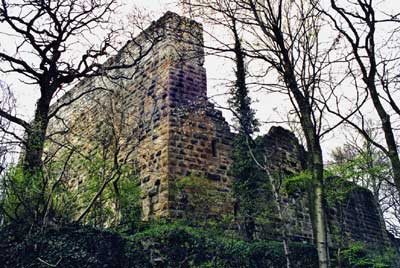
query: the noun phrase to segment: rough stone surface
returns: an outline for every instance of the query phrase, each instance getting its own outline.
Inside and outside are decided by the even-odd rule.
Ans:
[[[353,189],[342,205],[338,205],[328,210],[329,233],[328,237],[331,243],[338,243],[339,238],[342,234],[345,241],[363,241],[369,243],[389,245],[389,237],[383,223],[371,192],[361,187],[352,187]],[[274,172],[285,176],[289,176],[298,173],[306,168],[307,156],[306,152],[292,132],[280,127],[272,127],[267,135],[262,137],[262,143],[269,161],[270,169]],[[289,232],[292,239],[301,241],[313,239],[312,222],[310,215],[310,205],[309,192],[301,193],[294,197],[283,197],[290,224]],[[261,227],[262,235],[267,235],[277,236],[275,229],[268,226],[263,228]],[[342,225],[342,231],[338,228]],[[350,182],[348,186],[353,186]]]
[[[177,217],[184,216],[188,207],[186,199],[190,197],[180,195],[174,189],[177,181],[184,177],[195,176],[207,180],[207,184],[223,197],[224,202],[216,202],[207,208],[215,215],[233,214],[233,203],[231,197],[231,187],[232,179],[229,175],[229,167],[232,162],[231,157],[233,135],[221,112],[213,107],[207,100],[206,72],[203,66],[204,54],[202,47],[202,28],[200,24],[172,13],[168,12],[134,40],[128,43],[117,55],[106,62],[130,62],[130,55],[138,55],[140,48],[153,46],[151,52],[142,59],[135,68],[113,71],[111,75],[122,77],[118,82],[107,78],[94,78],[81,81],[78,85],[59,100],[58,104],[71,101],[84,91],[100,87],[107,90],[93,91],[57,112],[60,117],[52,119],[49,132],[66,131],[66,135],[54,135],[54,140],[87,146],[89,150],[95,150],[90,142],[91,137],[101,135],[101,125],[112,121],[116,117],[111,117],[107,107],[113,107],[124,114],[124,126],[121,131],[122,140],[127,144],[124,148],[126,155],[131,145],[133,151],[128,155],[133,168],[137,168],[141,179],[143,219]],[[351,239],[369,242],[388,241],[387,236],[380,220],[378,211],[369,192],[362,190],[354,192],[344,210],[345,235]],[[280,127],[274,127],[262,139],[272,170],[287,175],[295,173],[305,168],[306,162],[306,154],[304,149],[299,143],[294,134]],[[311,240],[313,236],[309,207],[307,196],[300,196],[296,198],[286,198],[287,207],[291,214],[291,235],[294,240]],[[329,220],[334,226],[338,221],[337,209],[330,211]],[[77,176],[70,184],[75,187],[83,180],[84,175]],[[262,230],[265,236],[275,233],[271,228]],[[149,36],[158,40],[154,43],[150,42]]]
[[[138,53],[138,44],[143,42],[145,47],[153,45],[154,47],[151,53],[143,58],[136,68],[116,70],[110,75],[124,77],[117,82],[111,79],[103,78],[86,79],[59,100],[59,103],[67,102],[85,91],[96,87],[115,90],[113,94],[105,90],[99,90],[84,96],[58,113],[63,120],[52,120],[50,124],[50,132],[54,132],[67,130],[66,138],[62,135],[56,138],[90,145],[90,137],[98,135],[100,129],[96,127],[103,120],[112,120],[108,117],[102,118],[106,108],[100,104],[115,103],[128,118],[124,128],[130,130],[125,134],[133,137],[131,143],[136,145],[131,156],[132,160],[137,166],[141,179],[143,219],[177,216],[181,215],[179,200],[169,190],[181,177],[192,175],[205,177],[223,195],[227,195],[230,190],[228,172],[228,167],[231,163],[230,156],[232,134],[221,112],[217,110],[206,99],[206,73],[203,66],[204,54],[202,47],[202,27],[195,22],[168,12],[133,41],[128,43],[118,54],[106,62],[120,61],[130,63],[130,56]],[[230,210],[230,204],[210,208],[217,214],[228,211],[221,211],[220,207],[224,210]],[[151,44],[149,36],[155,36],[159,39]],[[83,178],[78,178],[70,184],[75,185]],[[116,100],[116,90],[119,96]]]

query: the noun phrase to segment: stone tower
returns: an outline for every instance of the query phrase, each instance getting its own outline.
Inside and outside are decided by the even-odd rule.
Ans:
[[[151,217],[179,217],[184,213],[186,197],[179,198],[174,188],[177,181],[186,176],[197,176],[209,180],[210,184],[223,195],[230,191],[229,186],[230,182],[227,173],[230,162],[230,155],[232,135],[227,124],[220,111],[215,110],[207,100],[206,70],[203,66],[204,58],[202,26],[193,21],[168,12],[146,31],[157,31],[162,28],[163,33],[152,57],[142,63],[144,67],[142,72],[138,73],[138,77],[149,80],[139,83],[143,86],[140,93],[145,107],[140,116],[145,119],[143,123],[150,128],[141,141],[138,150],[141,178],[143,219],[147,219]],[[230,203],[218,204],[210,209],[217,214],[228,208]]]
[[[68,145],[81,148],[87,152],[98,150],[93,141],[107,137],[104,127],[107,123],[118,127],[124,118],[124,123],[117,133],[120,137],[119,144],[123,144],[117,160],[125,158],[131,169],[137,170],[140,180],[142,217],[144,221],[154,218],[176,218],[186,216],[195,216],[205,212],[209,217],[233,214],[233,204],[231,192],[232,178],[227,174],[232,161],[231,152],[234,135],[220,112],[207,99],[207,87],[203,45],[202,26],[196,22],[168,11],[164,16],[152,24],[134,39],[128,42],[115,56],[108,59],[105,65],[115,62],[128,63],[137,55],[146,51],[134,67],[115,70],[107,77],[92,78],[83,80],[59,100],[58,104],[66,102],[71,104],[58,111],[57,116],[50,121],[49,132],[55,144]],[[343,210],[346,236],[350,239],[376,243],[389,240],[379,218],[378,208],[373,203],[370,192],[358,190],[349,197],[349,207]],[[306,153],[293,133],[280,127],[272,127],[269,133],[260,138],[263,149],[268,157],[271,170],[286,175],[298,172],[306,166]],[[296,198],[285,197],[287,209],[290,213],[291,238],[301,240],[312,240],[313,236],[307,192],[302,192]],[[279,224],[271,213],[271,225],[259,226],[260,236],[273,237],[279,233],[276,228]],[[70,182],[71,187],[78,187],[85,178],[85,171],[87,167],[76,165],[76,171]],[[328,218],[334,227],[338,221],[337,208],[332,208]],[[85,91],[90,91],[77,101],[70,102]],[[115,124],[115,111],[119,111],[121,115]],[[48,155],[56,154],[58,149],[49,149]],[[189,177],[194,183],[182,187]],[[363,225],[362,233],[352,227]],[[91,92],[96,88],[106,89]],[[193,201],[199,197],[198,203]],[[104,143],[110,142],[103,139]]]
[[[106,107],[102,104],[113,103],[117,106],[121,106],[128,121],[124,129],[135,141],[134,151],[129,156],[135,164],[141,178],[142,212],[144,220],[156,217],[179,217],[188,206],[186,195],[177,194],[174,188],[180,178],[191,176],[204,178],[213,189],[222,197],[229,195],[230,183],[227,173],[231,161],[230,156],[232,135],[227,124],[220,111],[216,110],[207,100],[207,91],[206,72],[204,67],[203,30],[201,24],[168,11],[138,36],[123,47],[116,56],[109,59],[105,64],[113,62],[129,62],[131,58],[147,49],[149,52],[132,68],[113,71],[110,76],[124,77],[117,82],[100,77],[84,80],[58,101],[63,102],[70,100],[81,93],[96,86],[114,90],[121,98],[109,101],[107,93],[100,90],[86,95],[66,108],[59,111],[63,121],[55,119],[50,123],[51,132],[61,131],[67,127],[67,136],[78,142],[85,140],[89,148],[91,136],[98,135],[99,129],[94,127],[102,120],[99,116],[104,113]],[[209,209],[215,214],[220,214],[224,210],[230,210],[231,204],[226,198]],[[77,178],[72,184],[77,184],[85,178]],[[66,140],[65,135],[59,138]]]

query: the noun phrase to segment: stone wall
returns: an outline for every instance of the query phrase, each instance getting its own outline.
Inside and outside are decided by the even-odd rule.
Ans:
[[[299,142],[295,135],[291,132],[281,127],[271,127],[268,133],[260,138],[261,140],[260,145],[263,149],[263,153],[266,157],[266,163],[275,179],[279,178],[282,180],[280,187],[284,187],[283,182],[285,178],[295,175],[306,168],[306,160],[307,156],[303,146]],[[312,223],[310,215],[309,200],[306,193],[302,194],[299,193],[294,197],[282,194],[283,211],[287,222],[289,234],[293,240],[300,241],[312,241],[313,238]],[[268,216],[270,219],[270,223],[264,226],[260,226],[261,232],[261,237],[279,237],[280,233],[278,231],[283,223],[279,221],[276,215],[273,214]]]
[[[178,216],[182,214],[182,205],[171,192],[177,180],[190,174],[206,177],[214,187],[224,195],[230,191],[227,172],[230,161],[230,144],[232,136],[228,125],[220,112],[215,109],[207,100],[206,72],[203,66],[204,56],[202,45],[202,28],[200,24],[172,13],[168,12],[135,39],[127,43],[117,55],[107,60],[106,65],[119,61],[128,64],[139,55],[140,49],[144,50],[149,47],[153,47],[149,53],[143,57],[139,63],[132,68],[113,71],[108,76],[83,80],[78,85],[59,100],[53,107],[69,102],[84,92],[98,88],[58,112],[58,117],[50,122],[50,133],[62,133],[62,135],[53,134],[53,140],[58,144],[72,143],[84,146],[87,152],[93,149],[94,145],[93,137],[98,136],[105,124],[116,121],[121,125],[120,118],[123,114],[124,123],[120,127],[122,143],[128,143],[120,153],[119,159],[129,152],[132,169],[137,169],[141,180],[143,218]],[[75,187],[82,181],[84,174],[79,174],[69,183]],[[223,206],[216,205],[212,210],[220,214],[220,206],[227,210],[230,206],[228,202]],[[59,149],[56,145],[49,150],[54,152]],[[118,115],[110,116],[117,111]]]
[[[342,235],[345,241],[363,241],[375,245],[390,245],[390,239],[383,220],[380,215],[377,205],[374,203],[374,199],[371,192],[361,187],[355,187],[344,201],[342,204],[328,210],[328,215],[330,239],[333,242],[337,241]]]
[[[232,202],[229,197],[231,189],[231,179],[228,175],[228,170],[231,163],[231,144],[233,135],[230,131],[229,126],[223,117],[220,111],[215,110],[213,106],[209,103],[197,103],[187,110],[177,109],[172,112],[171,122],[170,126],[171,136],[168,144],[169,148],[169,155],[170,179],[172,184],[176,183],[181,177],[203,178],[222,198],[216,198],[216,200],[221,200],[218,204],[214,203],[210,208],[210,216],[233,213]],[[185,215],[185,201],[175,196],[171,196],[171,209],[173,209],[176,216],[181,216]]]
[[[64,144],[82,148],[87,153],[98,150],[100,145],[107,143],[106,126],[118,137],[117,145],[121,148],[117,159],[127,158],[126,163],[139,174],[142,194],[141,202],[143,219],[178,217],[187,216],[190,209],[195,213],[204,205],[191,203],[196,187],[177,192],[177,185],[184,177],[194,177],[202,179],[218,198],[207,207],[209,217],[233,214],[233,204],[231,192],[232,179],[229,175],[233,136],[227,123],[220,112],[207,100],[206,72],[203,66],[204,56],[201,25],[193,21],[168,12],[139,36],[130,42],[115,56],[109,59],[105,64],[116,62],[129,63],[146,48],[152,48],[133,68],[114,70],[109,76],[83,80],[56,103],[53,108],[63,103],[73,103],[58,111],[57,116],[51,120],[49,129],[52,145],[48,147],[47,155],[57,154]],[[382,225],[377,208],[372,201],[370,193],[360,190],[353,193],[343,211],[346,238],[371,242],[387,241]],[[269,166],[273,172],[285,176],[299,172],[306,167],[306,152],[292,133],[280,127],[273,127],[268,134],[261,138]],[[295,198],[285,197],[286,207],[290,216],[290,234],[294,240],[312,240],[313,236],[307,192]],[[84,167],[80,167],[69,184],[73,187],[78,187],[85,178]],[[276,236],[275,226],[280,223],[275,221],[274,224],[261,228],[264,236]],[[338,224],[337,208],[330,211],[329,220],[332,227]],[[91,91],[76,101],[71,102],[85,91]]]
[[[332,245],[339,243],[341,239],[345,244],[350,241],[361,241],[377,245],[389,245],[389,237],[371,192],[363,188],[353,185],[349,182],[348,188],[352,189],[347,195],[342,204],[331,204],[332,207],[328,209],[329,240]],[[268,133],[261,138],[261,145],[264,149],[270,169],[275,176],[287,177],[306,169],[307,155],[303,147],[293,133],[281,127],[272,127]],[[305,241],[313,241],[313,235],[312,222],[310,214],[310,192],[300,192],[293,195],[295,196],[282,196],[286,216],[288,220],[289,232],[292,240]],[[264,226],[260,226],[261,237],[269,236],[276,237],[280,235],[276,231],[282,223],[278,221],[274,215],[270,215],[271,224]]]

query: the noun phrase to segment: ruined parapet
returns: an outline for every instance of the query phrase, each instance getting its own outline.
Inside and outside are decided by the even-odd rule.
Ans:
[[[292,132],[282,127],[274,126],[270,128],[267,134],[257,138],[260,149],[265,158],[263,160],[268,167],[275,181],[282,181],[275,186],[280,189],[284,188],[284,180],[306,169],[306,151],[297,138]],[[307,241],[311,242],[313,239],[313,232],[309,206],[310,204],[306,193],[298,193],[294,196],[290,196],[281,190],[280,196],[282,204],[281,204],[285,223],[288,226],[287,231],[292,241]],[[280,229],[283,223],[278,219],[277,214],[273,212],[266,216],[268,223],[258,227],[260,237],[267,238],[280,238]],[[274,194],[270,193],[271,199]],[[269,186],[269,183],[266,178],[266,182]]]
[[[209,210],[204,217],[219,217],[233,213],[233,202],[231,194],[231,187],[232,179],[228,174],[230,166],[232,162],[231,156],[233,135],[230,131],[229,125],[222,116],[222,113],[214,108],[212,104],[206,102],[202,104],[199,103],[186,109],[176,109],[172,112],[171,123],[171,134],[169,142],[170,178],[173,185],[180,184],[180,179],[192,180],[201,179],[210,188],[208,193],[217,196],[207,204],[201,204],[201,206],[209,205]],[[179,195],[171,196],[171,205],[175,216],[181,217],[186,215],[188,209],[192,213],[201,212],[193,205],[198,201],[190,199],[197,195],[196,189],[188,184],[188,189],[181,188]]]
[[[327,212],[328,216],[330,240],[334,244],[338,243],[341,239],[344,244],[349,242],[362,241],[371,245],[389,246],[391,242],[382,217],[378,207],[372,194],[369,190],[349,183],[348,189],[352,189],[347,194],[345,199],[334,207],[329,208]]]
[[[282,173],[282,175],[291,175],[299,172],[306,169],[306,153],[303,146],[299,142],[295,135],[290,131],[284,128],[277,126],[278,127],[273,126],[266,135],[261,137],[261,146],[264,148],[267,159],[267,164],[272,172]]]
[[[379,212],[379,207],[375,202],[371,192],[368,190],[348,182],[346,196],[341,203],[331,204],[327,211],[327,216],[329,233],[328,237],[331,245],[334,246],[340,243],[345,244],[354,241],[362,241],[370,244],[386,246],[390,244],[388,235]],[[307,163],[307,154],[303,147],[293,133],[281,127],[272,127],[268,133],[261,137],[261,145],[264,150],[267,157],[267,163],[272,173],[276,176],[280,176],[282,180],[294,175],[306,169]],[[289,234],[292,240],[306,241],[313,241],[313,228],[311,213],[311,202],[310,198],[311,184],[310,188],[290,194],[291,195],[282,194],[283,204],[289,228],[288,227]],[[261,227],[264,236],[280,237],[276,231],[281,223],[277,220],[275,216],[271,214],[271,225],[267,226]],[[335,189],[330,185],[329,191],[340,191],[340,189]],[[336,178],[329,178],[330,181]]]

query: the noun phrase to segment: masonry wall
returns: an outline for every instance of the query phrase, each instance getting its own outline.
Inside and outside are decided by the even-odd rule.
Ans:
[[[51,120],[49,130],[52,142],[47,151],[47,155],[57,154],[62,147],[66,144],[79,148],[84,154],[89,154],[108,142],[108,130],[113,129],[119,139],[117,143],[121,149],[118,159],[127,159],[126,163],[133,170],[137,171],[140,178],[142,215],[145,221],[153,218],[186,217],[190,211],[195,216],[199,209],[204,209],[203,205],[190,202],[196,191],[196,187],[177,192],[177,185],[186,177],[195,177],[201,179],[217,197],[206,209],[209,217],[233,214],[233,202],[231,188],[233,178],[228,175],[231,162],[232,140],[234,136],[220,111],[216,110],[207,100],[206,72],[203,66],[204,56],[202,45],[202,27],[195,22],[172,13],[168,12],[135,39],[129,42],[116,56],[109,59],[105,65],[117,62],[130,63],[141,51],[152,48],[133,68],[119,70],[111,72],[110,76],[83,80],[73,89],[63,96],[53,108],[61,104],[70,102],[85,91],[92,91],[65,108],[59,110],[56,117]],[[355,191],[343,211],[346,238],[371,242],[387,241],[376,207],[372,202],[370,194]],[[293,134],[281,127],[274,127],[261,139],[272,171],[286,176],[304,169],[306,165],[306,153]],[[292,240],[312,240],[313,236],[309,206],[308,193],[294,198],[286,197],[285,201],[289,215]],[[263,237],[276,237],[280,222],[274,221],[270,225],[259,227]],[[69,183],[72,187],[78,187],[85,179],[84,166],[78,166]],[[339,220],[336,208],[330,212],[329,220],[334,227]],[[270,214],[271,219],[277,218]],[[331,230],[332,238],[335,231]]]
[[[350,182],[348,187],[352,189],[342,204],[337,204],[328,209],[328,216],[327,214],[329,232],[328,239],[333,246],[341,241],[345,244],[351,241],[361,241],[377,245],[389,245],[389,237],[379,213],[378,209],[371,192],[363,188],[354,186]],[[297,173],[306,168],[307,158],[307,154],[293,133],[280,127],[272,127],[268,133],[262,137],[262,145],[265,149],[265,153],[269,158],[267,160],[271,170],[276,176],[289,176]],[[282,196],[284,202],[285,212],[288,219],[289,233],[292,240],[305,241],[312,241],[313,237],[312,220],[310,214],[310,192],[300,192],[292,196]],[[271,236],[280,236],[277,232],[280,222],[271,214],[271,224],[266,226],[260,226],[262,235]]]
[[[114,70],[108,76],[84,80],[60,99],[53,109],[63,103],[69,102],[84,92],[95,90],[57,112],[58,117],[50,121],[49,133],[62,133],[53,135],[53,145],[49,147],[48,154],[53,154],[59,150],[61,144],[71,143],[87,154],[99,146],[100,135],[109,124],[113,128],[119,124],[121,151],[118,157],[122,159],[129,154],[127,161],[131,168],[138,171],[141,182],[143,219],[177,216],[182,215],[185,206],[184,202],[177,200],[171,190],[179,179],[190,174],[196,174],[209,180],[211,185],[223,195],[228,194],[230,188],[227,173],[230,162],[229,158],[231,133],[220,111],[215,110],[207,100],[206,72],[203,66],[204,56],[201,24],[168,12],[135,39],[129,42],[125,46],[116,56],[109,59],[105,64],[114,64],[120,62],[128,65],[147,49],[152,47],[133,68]],[[78,172],[69,183],[73,187],[78,187],[85,178],[84,172]],[[219,208],[224,206],[226,211],[231,205],[227,204],[216,204],[211,208],[216,214],[221,212]]]
[[[168,145],[169,147],[169,155],[170,179],[172,184],[179,182],[179,179],[183,177],[197,178],[205,181],[212,192],[218,196],[211,202],[207,202],[210,207],[206,214],[210,217],[232,214],[233,210],[233,201],[231,198],[231,179],[228,175],[229,167],[232,161],[231,156],[233,134],[229,131],[229,126],[223,117],[220,111],[215,110],[210,103],[205,102],[196,104],[184,111],[175,109],[172,113],[170,128],[171,133]],[[192,209],[194,214],[196,214],[196,208],[189,208],[189,202],[193,197],[187,191],[182,195],[171,195],[171,209],[174,210],[174,215],[180,217],[185,215],[188,209]]]
[[[266,157],[266,163],[275,179],[281,178],[282,182],[281,187],[283,187],[283,182],[285,178],[295,175],[306,168],[307,156],[303,147],[293,133],[281,127],[271,127],[268,133],[260,138],[260,145],[263,149],[263,153]],[[259,225],[259,236],[264,238],[271,237],[279,238],[281,229],[283,224],[287,224],[287,229],[292,240],[297,241],[313,241],[313,234],[312,223],[310,213],[310,204],[307,193],[298,193],[295,197],[284,195],[284,191],[281,191],[282,204],[284,217],[286,222],[281,222],[277,216],[277,212],[268,214],[268,224]],[[273,193],[268,194],[272,196]]]
[[[349,195],[342,205],[338,205],[328,211],[328,218],[329,224],[330,240],[334,242],[343,237],[345,241],[363,241],[375,245],[384,245],[388,246],[390,243],[390,239],[383,220],[380,215],[377,205],[374,203],[374,199],[371,192],[361,187],[356,187]]]

